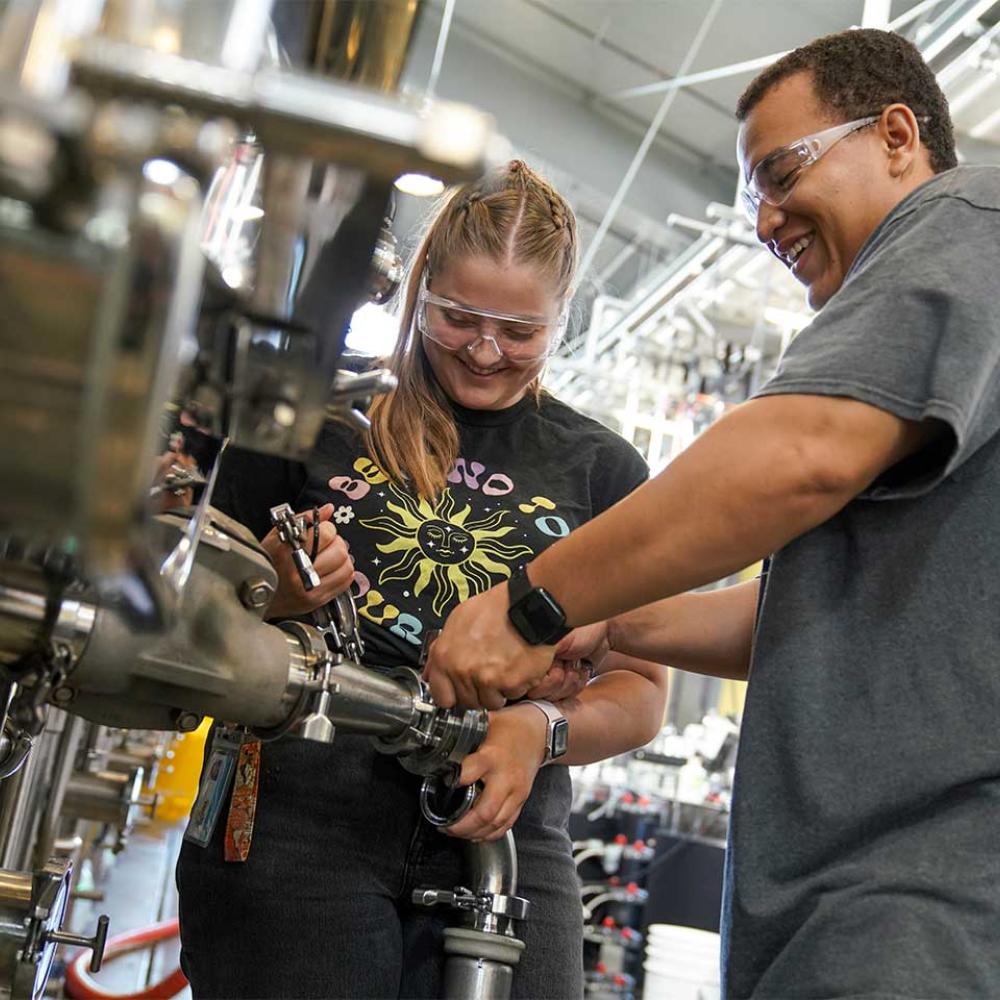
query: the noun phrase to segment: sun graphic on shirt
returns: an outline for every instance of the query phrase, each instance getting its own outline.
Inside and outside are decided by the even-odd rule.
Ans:
[[[479,520],[470,520],[471,506],[467,505],[460,510],[449,489],[445,489],[435,506],[422,498],[415,499],[386,484],[395,499],[386,504],[387,514],[360,521],[361,526],[389,534],[393,540],[376,545],[380,553],[399,556],[384,568],[379,577],[379,585],[396,581],[413,582],[413,594],[418,597],[429,587],[433,587],[432,610],[440,617],[449,605],[490,588],[497,577],[509,578],[515,561],[533,555],[530,547],[501,542],[516,526],[503,523],[511,512],[498,510]]]

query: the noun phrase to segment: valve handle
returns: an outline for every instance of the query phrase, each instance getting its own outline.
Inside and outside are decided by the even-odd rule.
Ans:
[[[309,556],[300,546],[292,550],[292,558],[305,590],[310,591],[320,586],[320,579]]]
[[[309,556],[302,545],[302,539],[304,535],[304,528],[299,516],[294,513],[288,502],[272,507],[269,512],[271,522],[277,531],[279,539],[291,548],[293,562],[306,591],[312,590],[320,585],[320,579]]]
[[[455,906],[459,900],[456,891],[436,889],[417,889],[412,892],[412,900],[414,904],[428,907],[438,905]]]
[[[67,945],[74,945],[90,949],[92,953],[89,969],[93,973],[99,972],[102,966],[109,928],[109,916],[102,915],[98,918],[97,929],[92,937],[56,930],[47,932],[45,936],[46,941]]]

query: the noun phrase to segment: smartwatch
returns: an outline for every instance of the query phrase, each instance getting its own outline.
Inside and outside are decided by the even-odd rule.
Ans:
[[[508,590],[510,602],[508,617],[515,629],[530,645],[555,644],[571,631],[566,625],[566,616],[558,602],[544,588],[532,586],[524,567],[518,567],[508,579]]]
[[[530,700],[522,703],[535,707],[545,715],[548,723],[545,753],[542,766],[553,762],[565,755],[568,747],[569,723],[558,707],[549,701],[539,700]]]

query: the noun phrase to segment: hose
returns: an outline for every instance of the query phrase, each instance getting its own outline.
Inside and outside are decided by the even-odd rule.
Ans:
[[[97,983],[86,968],[91,955],[85,949],[67,965],[65,988],[66,995],[74,1000],[167,1000],[174,997],[189,984],[179,967],[158,983],[134,993],[116,993],[106,990]],[[178,935],[179,923],[177,917],[142,928],[134,929],[115,936],[109,939],[105,950],[105,962]]]
[[[595,910],[604,903],[616,899],[615,894],[611,893],[598,894],[590,903],[583,903],[583,910],[585,919],[592,919],[594,915]]]

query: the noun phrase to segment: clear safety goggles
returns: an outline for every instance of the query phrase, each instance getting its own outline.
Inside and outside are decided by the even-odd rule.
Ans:
[[[788,199],[803,170],[815,163],[837,143],[848,136],[879,121],[881,115],[873,115],[835,126],[804,137],[786,146],[781,147],[762,159],[754,168],[750,177],[741,193],[744,209],[751,224],[756,225],[760,205],[762,201],[778,207]]]
[[[481,343],[487,344],[498,358],[504,357],[513,364],[529,364],[546,358],[555,352],[567,326],[568,308],[555,317],[517,315],[472,307],[432,293],[424,282],[418,297],[416,321],[419,332],[449,351],[473,350]]]

